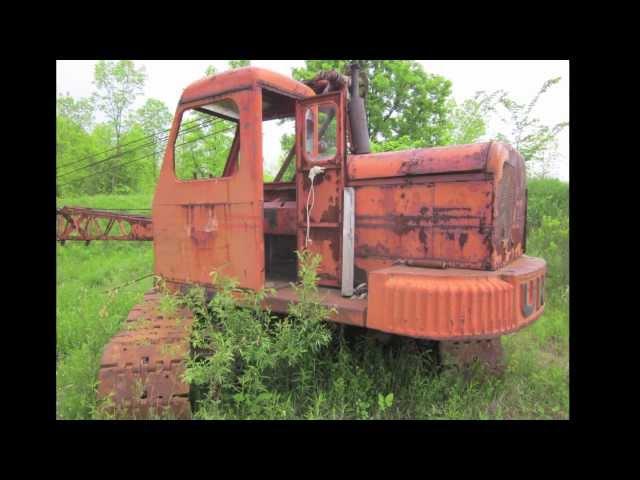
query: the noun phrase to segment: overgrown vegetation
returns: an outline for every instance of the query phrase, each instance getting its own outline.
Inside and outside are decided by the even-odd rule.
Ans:
[[[300,390],[315,369],[316,357],[332,338],[326,320],[330,311],[320,304],[316,286],[316,270],[321,258],[306,252],[298,253],[301,266],[300,283],[295,287],[301,301],[290,306],[289,313],[285,318],[279,318],[260,306],[269,290],[254,292],[239,290],[234,280],[220,277],[214,272],[213,281],[217,294],[207,303],[202,289],[193,289],[186,298],[186,303],[198,317],[192,337],[193,356],[187,367],[185,378],[196,387],[201,387],[201,397],[198,401],[195,417],[202,419],[235,418],[288,418],[294,415],[304,392]]]
[[[568,245],[568,184],[555,180],[529,180],[528,254],[543,257],[550,265],[546,286],[546,312],[529,328],[503,338],[508,368],[503,378],[490,378],[479,373],[467,379],[453,371],[435,372],[429,351],[407,338],[383,346],[372,334],[353,334],[336,325],[315,322],[325,313],[314,310],[312,298],[282,319],[255,308],[262,294],[239,293],[229,280],[216,278],[224,293],[207,302],[195,291],[189,297],[194,308],[199,305],[202,321],[196,341],[215,352],[213,359],[203,363],[204,350],[191,364],[190,375],[200,395],[195,411],[198,418],[361,419],[568,419],[569,390]],[[143,242],[93,242],[89,247],[73,242],[58,248],[57,361],[57,413],[59,418],[95,418],[95,385],[102,348],[119,327],[132,306],[141,301],[143,293],[152,287],[150,278],[117,290],[111,297],[105,290],[145,275],[152,270],[152,246]],[[128,196],[96,198],[68,199],[63,203],[125,208],[134,204]],[[313,297],[310,265],[301,287]],[[135,198],[136,205],[150,205],[150,196]],[[241,310],[231,298],[239,294],[245,307]],[[307,326],[295,319],[307,318]],[[332,332],[328,344],[324,333]]]
[[[198,316],[194,339],[194,355],[186,374],[197,392],[196,418],[359,419],[437,419],[568,418],[569,256],[568,183],[550,179],[529,179],[527,254],[544,258],[548,262],[545,315],[531,327],[503,338],[508,368],[503,378],[486,377],[479,371],[468,379],[451,371],[436,372],[428,349],[410,339],[398,339],[387,346],[379,343],[374,335],[358,333],[320,320],[328,314],[315,301],[315,258],[305,256],[298,290],[303,299],[282,318],[257,308],[265,292],[241,292],[231,279],[213,277],[220,292],[209,301],[196,289],[186,299]],[[167,127],[172,115],[161,102],[150,99],[134,113],[125,97],[135,97],[145,79],[131,62],[101,64],[96,70],[97,96],[88,99],[58,98],[57,128],[58,204],[117,209],[149,209],[162,151],[161,135],[153,143],[143,140]],[[150,242],[94,242],[89,246],[69,241],[65,247],[57,245],[57,417],[63,419],[104,418],[94,399],[100,357],[105,343],[118,331],[132,306],[141,301],[143,293],[151,288],[151,278],[128,284],[153,271],[153,254]],[[512,101],[504,92],[481,93],[458,106],[450,100],[450,81],[424,72],[410,61],[370,62],[364,66],[370,75],[368,105],[374,152],[476,141],[484,134],[488,116],[503,108],[514,127],[504,138],[523,141],[529,171],[544,177],[545,163],[552,159],[554,140],[564,125],[542,126],[531,113],[537,99],[557,81],[549,80],[529,104]],[[319,69],[343,68],[346,62],[317,60],[293,74],[305,79]],[[98,105],[110,120],[98,124],[93,120]],[[282,161],[294,138],[281,137]],[[118,154],[117,167],[97,162]],[[247,64],[243,61],[229,61],[233,69]],[[188,131],[200,135],[200,126]],[[167,297],[168,309],[174,300]]]

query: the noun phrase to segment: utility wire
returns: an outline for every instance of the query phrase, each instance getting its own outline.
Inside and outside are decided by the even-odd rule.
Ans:
[[[198,138],[193,140],[188,141],[175,145],[178,147],[201,140],[202,139],[214,135],[236,128],[235,124],[233,127],[226,128]],[[107,168],[82,177],[71,180],[60,185],[57,187],[61,187],[75,182],[81,180],[103,173],[107,172],[110,168]],[[131,161],[109,166],[110,167],[121,167],[141,160],[155,155],[155,151],[154,153],[142,156],[138,158]]]
[[[149,147],[160,144],[168,139],[168,134],[164,138],[153,140],[144,144],[135,147],[129,150],[124,151],[98,161],[84,165],[73,170],[63,173],[57,175],[57,179],[63,177],[75,172],[112,160],[133,152],[139,149]],[[220,121],[208,120],[206,122],[200,125],[193,126],[183,130],[179,133],[185,133],[208,124],[214,124]],[[128,144],[120,145],[121,148]]]
[[[61,165],[56,168],[60,169],[65,168],[71,165],[85,161],[116,149],[119,147],[117,146],[115,146],[101,152],[95,153],[81,159],[72,161],[68,163]],[[133,141],[118,146],[121,147],[133,144],[141,141],[147,138],[154,137],[164,132],[168,132],[172,129],[168,129],[162,130]],[[183,122],[182,126],[188,125],[192,123],[205,121],[206,123],[210,120],[195,119],[188,122]]]
[[[162,138],[152,140],[146,143],[124,151],[95,162],[87,164],[65,173],[58,174],[58,178],[65,176],[83,169],[109,161],[130,153],[139,149],[149,147],[163,142],[167,140],[168,134]],[[181,134],[204,126],[205,124],[218,123],[213,120],[207,120],[201,124],[192,126],[181,131]],[[120,145],[120,148],[122,148],[135,142],[131,142],[126,144]],[[143,138],[149,138],[148,136]]]

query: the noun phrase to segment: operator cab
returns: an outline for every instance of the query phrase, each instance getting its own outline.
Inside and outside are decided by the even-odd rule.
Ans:
[[[300,246],[299,214],[296,178],[299,150],[296,120],[301,101],[317,95],[312,89],[301,83],[273,72],[253,67],[246,67],[203,78],[185,89],[178,105],[157,187],[153,208],[155,234],[156,272],[171,281],[183,284],[210,283],[210,271],[215,270],[238,279],[241,287],[256,289],[297,279],[297,263],[295,252]],[[309,148],[316,154],[336,151],[318,133],[315,124],[323,114],[316,109],[305,120]]]

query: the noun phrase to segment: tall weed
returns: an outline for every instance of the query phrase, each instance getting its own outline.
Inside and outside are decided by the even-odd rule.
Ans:
[[[272,291],[266,290],[255,292],[239,289],[237,281],[212,273],[212,280],[216,291],[212,299],[206,303],[203,289],[192,289],[186,297],[186,304],[198,318],[192,336],[193,354],[187,365],[184,379],[200,389],[198,418],[220,418],[223,410],[238,418],[272,418],[274,414],[286,418],[292,414],[293,404],[287,391],[306,380],[299,372],[308,372],[308,367],[313,364],[315,354],[328,345],[332,336],[325,321],[331,312],[318,301],[316,270],[320,260],[319,256],[306,252],[298,253],[300,264],[300,277],[296,289],[299,301],[289,307],[289,315],[280,319],[262,306],[265,298]]]

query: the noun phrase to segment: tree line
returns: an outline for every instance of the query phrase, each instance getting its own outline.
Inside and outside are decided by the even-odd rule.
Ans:
[[[322,70],[336,70],[346,74],[350,63],[359,62],[365,79],[366,103],[372,149],[376,152],[470,143],[483,139],[491,119],[500,118],[507,127],[497,138],[513,145],[524,157],[533,176],[548,176],[558,155],[558,135],[569,123],[546,125],[535,115],[535,108],[542,96],[560,81],[559,77],[546,81],[531,101],[520,103],[503,90],[479,92],[459,104],[452,98],[452,82],[442,76],[426,72],[418,62],[402,60],[307,60],[303,68],[294,68],[291,75],[298,80],[310,79]],[[144,192],[154,190],[173,114],[162,101],[150,97],[137,110],[132,107],[143,93],[147,77],[144,67],[137,67],[133,61],[97,61],[94,72],[94,92],[90,97],[76,99],[68,94],[57,97],[56,125],[57,195]],[[187,142],[207,135],[209,127],[195,118],[186,135]],[[292,136],[283,135],[280,142],[283,160],[294,140]],[[246,60],[230,60],[228,68],[237,68],[251,64]],[[215,67],[209,65],[204,73],[210,75],[217,73]],[[208,141],[214,149],[214,142],[229,140],[212,137]],[[195,145],[188,145],[190,158],[194,159]],[[97,112],[102,112],[104,121],[96,122]],[[271,178],[276,172],[265,172],[266,179]]]

